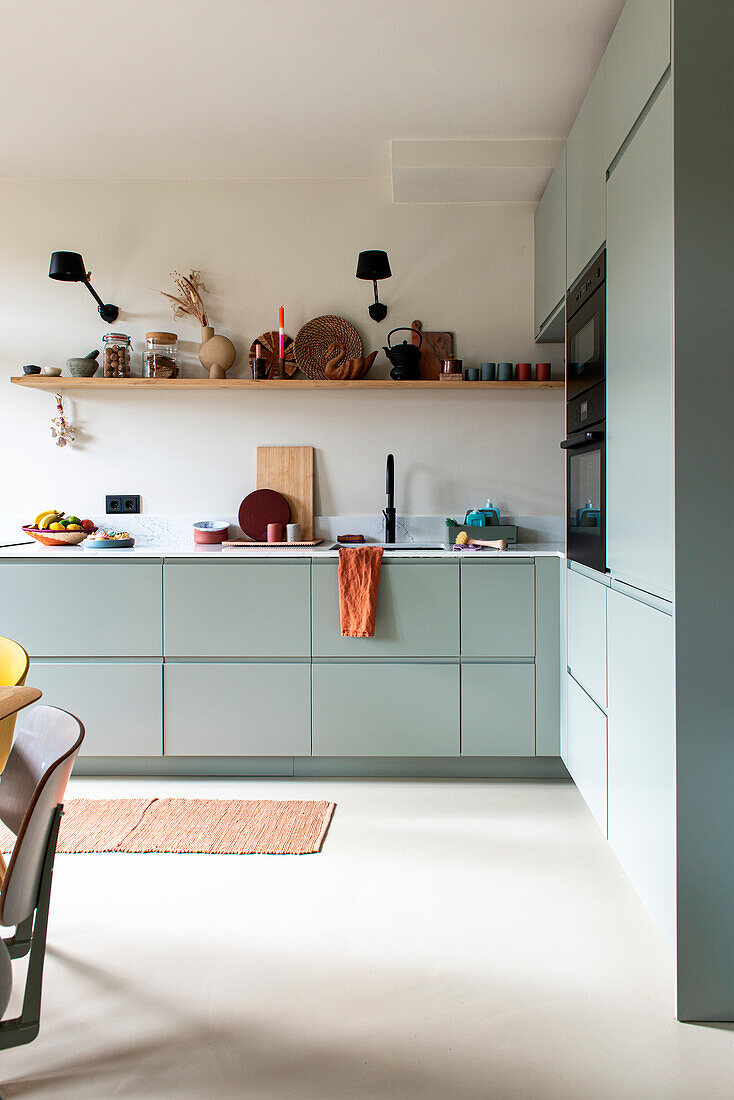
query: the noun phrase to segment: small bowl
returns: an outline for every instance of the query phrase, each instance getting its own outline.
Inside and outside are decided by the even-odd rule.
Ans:
[[[37,375],[41,373],[41,366],[29,364],[22,367],[23,373],[26,375]]]
[[[84,548],[92,550],[103,550],[128,549],[134,547],[135,543],[135,539],[131,536],[125,539],[98,539],[92,534],[84,541]]]
[[[71,375],[78,377],[92,377],[98,370],[99,364],[96,360],[83,357],[72,357],[67,359],[66,363]]]
[[[198,544],[218,544],[223,542],[228,538],[229,532],[229,524],[224,521],[207,520],[194,523],[194,542]]]
[[[57,377],[61,375],[62,368],[57,366],[46,366],[42,368],[42,373],[47,376]]]
[[[46,546],[72,546],[79,545],[88,535],[88,531],[53,531],[45,529],[41,530],[32,526],[23,526],[22,530],[40,543]]]

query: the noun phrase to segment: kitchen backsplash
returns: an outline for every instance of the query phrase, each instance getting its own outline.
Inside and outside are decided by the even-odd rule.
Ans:
[[[138,546],[179,548],[194,547],[192,523],[205,519],[220,519],[230,523],[233,538],[240,534],[236,516],[229,515],[197,515],[176,514],[143,514],[120,517],[94,514],[89,516],[98,526],[129,531],[135,538]],[[364,515],[316,516],[314,520],[315,536],[334,540],[341,534],[360,533],[370,540],[383,539],[384,521],[379,514]],[[515,516],[502,514],[502,523],[518,524],[518,542],[543,542],[558,543],[564,540],[564,522],[561,516]],[[445,516],[397,516],[396,541],[419,542],[444,542],[446,537]],[[21,529],[22,525],[29,522],[29,516],[0,515],[0,544],[6,545],[27,540]],[[461,521],[463,515],[458,509],[453,517]]]

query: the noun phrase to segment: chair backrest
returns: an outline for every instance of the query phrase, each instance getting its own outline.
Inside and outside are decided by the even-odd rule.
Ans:
[[[0,686],[19,686],[24,685],[29,665],[29,655],[20,644],[8,638],[0,637]],[[1,772],[11,749],[16,721],[16,717],[13,715],[0,721],[0,770]]]
[[[0,924],[7,926],[18,924],[35,910],[48,837],[55,809],[62,801],[75,759],[84,737],[84,726],[75,716],[53,707],[39,705],[26,713],[19,721],[20,726],[4,771],[0,777],[0,818],[16,835],[16,840],[0,891]]]

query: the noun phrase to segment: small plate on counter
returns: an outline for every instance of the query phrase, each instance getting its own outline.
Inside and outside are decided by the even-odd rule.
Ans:
[[[127,532],[96,532],[95,534],[86,538],[82,544],[85,548],[93,550],[108,550],[132,548],[135,544],[135,539]]]

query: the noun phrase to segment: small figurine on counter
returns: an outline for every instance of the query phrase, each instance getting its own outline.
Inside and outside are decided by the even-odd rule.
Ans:
[[[51,437],[57,446],[63,447],[74,442],[75,438],[75,432],[74,428],[67,420],[64,414],[62,394],[56,393],[56,400],[57,416],[52,419],[50,430]]]

